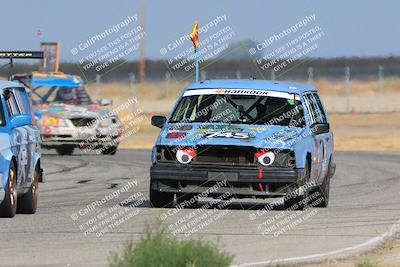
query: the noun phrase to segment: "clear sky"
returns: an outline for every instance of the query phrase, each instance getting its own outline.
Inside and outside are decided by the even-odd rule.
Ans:
[[[160,49],[184,34],[190,33],[194,20],[204,24],[219,15],[226,14],[228,18],[227,24],[235,31],[235,41],[251,39],[260,42],[274,33],[282,31],[308,15],[316,14],[316,23],[323,29],[325,36],[321,39],[318,49],[311,55],[317,57],[360,56],[379,56],[400,55],[400,1],[365,1],[361,0],[311,1],[291,1],[285,0],[273,1],[251,0],[203,0],[199,1],[179,0],[148,0],[146,8],[146,57],[152,59],[162,58]],[[40,41],[60,41],[62,45],[62,61],[76,61],[70,50],[94,34],[99,33],[124,19],[129,15],[140,14],[140,0],[1,0],[1,34],[0,50],[38,50]],[[127,59],[137,58],[139,53],[131,53]],[[39,29],[44,33],[40,39],[36,34]]]

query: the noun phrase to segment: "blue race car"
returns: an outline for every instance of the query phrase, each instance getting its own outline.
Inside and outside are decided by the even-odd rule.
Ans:
[[[0,217],[14,217],[16,212],[28,214],[35,214],[38,202],[38,183],[43,182],[44,176],[41,167],[41,146],[40,132],[37,126],[33,124],[32,112],[29,98],[24,86],[16,82],[4,81],[0,81],[0,183]]]
[[[315,87],[296,83],[252,80],[210,80],[189,85],[184,91],[168,118],[161,116],[152,116],[152,125],[162,129],[152,152],[152,163],[150,171],[150,201],[154,207],[170,207],[176,194],[178,204],[184,207],[196,203],[199,196],[216,197],[227,195],[234,198],[265,198],[278,197],[287,209],[302,209],[311,204],[320,207],[328,207],[330,180],[336,169],[333,156],[333,135],[330,130],[327,112]]]

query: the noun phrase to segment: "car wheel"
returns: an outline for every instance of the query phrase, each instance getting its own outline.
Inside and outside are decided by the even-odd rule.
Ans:
[[[329,202],[330,186],[329,172],[324,179],[323,183],[321,185],[317,186],[317,188],[313,190],[313,194],[318,193],[318,196],[316,196],[316,200],[315,201],[317,204],[313,206],[318,207],[324,208],[328,207]]]
[[[161,208],[167,208],[171,207],[174,199],[174,195],[173,193],[159,192],[158,190],[154,190],[150,188],[150,203],[152,207]]]
[[[102,149],[102,154],[106,155],[110,154],[108,155],[115,155],[117,151],[117,147],[108,147],[104,149]]]
[[[74,151],[74,147],[72,146],[59,146],[61,147],[57,147],[56,150],[59,155],[72,155]]]
[[[308,201],[308,190],[305,190],[304,194],[298,195],[294,194],[294,196],[287,198],[285,197],[284,201],[285,209],[302,210],[306,209],[308,206],[307,199]],[[310,176],[310,165],[308,161],[307,162],[305,168],[305,172],[301,180],[303,185],[307,184],[309,180]]]
[[[184,205],[183,208],[192,207],[196,206],[198,202],[198,199],[194,196],[196,195],[188,193],[186,194],[177,194],[177,204],[179,205],[183,205],[181,204],[185,203],[188,205]]]
[[[29,191],[22,197],[18,200],[18,206],[17,211],[18,213],[27,214],[33,214],[36,212],[39,195],[38,189],[39,189],[40,170],[41,169],[37,166],[35,170],[34,177],[32,184]]]
[[[15,166],[13,162],[11,162],[9,173],[8,182],[5,188],[5,197],[3,201],[0,206],[0,216],[3,217],[14,217],[16,213],[18,196],[17,198],[17,174]]]

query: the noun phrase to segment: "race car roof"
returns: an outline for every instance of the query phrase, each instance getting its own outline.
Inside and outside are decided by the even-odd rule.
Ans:
[[[83,86],[83,82],[81,78],[78,76],[71,75],[67,75],[63,73],[32,73],[31,81],[30,82],[31,86],[46,86],[51,87],[55,86],[70,87],[78,87]]]
[[[283,92],[298,94],[303,93],[307,91],[315,91],[317,90],[315,86],[304,84],[289,82],[278,81],[260,80],[207,80],[203,82],[191,83],[185,90],[208,89],[244,89],[265,90]]]
[[[10,81],[4,80],[0,80],[0,90],[5,89],[3,88],[18,87],[23,87],[23,85],[19,84],[21,83]]]

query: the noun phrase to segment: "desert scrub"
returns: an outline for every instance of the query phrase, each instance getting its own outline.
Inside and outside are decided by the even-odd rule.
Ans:
[[[163,224],[158,223],[151,226],[146,223],[142,236],[137,244],[130,242],[125,243],[121,253],[120,254],[113,252],[109,259],[110,267],[211,267],[228,267],[232,263],[233,257],[230,253],[220,251],[216,245],[210,242],[201,239],[179,240],[169,232]]]

